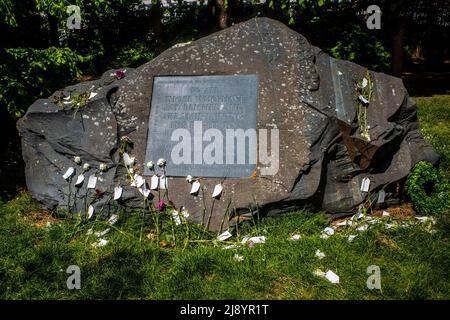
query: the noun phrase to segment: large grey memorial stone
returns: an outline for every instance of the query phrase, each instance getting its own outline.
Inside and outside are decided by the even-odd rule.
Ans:
[[[154,78],[148,134],[146,156],[147,161],[163,158],[167,160],[167,176],[185,176],[189,175],[205,177],[249,177],[256,168],[256,138],[256,123],[258,88],[258,79],[256,75],[235,75],[233,76],[167,76]],[[145,174],[150,175],[150,171],[146,167]]]
[[[176,208],[185,207],[192,222],[201,223],[205,212],[212,213],[210,229],[218,229],[237,219],[232,215],[249,216],[258,213],[271,215],[303,208],[337,214],[352,212],[370,196],[384,190],[386,202],[399,199],[397,187],[403,183],[414,165],[421,160],[437,163],[439,157],[421,134],[414,101],[410,98],[401,79],[373,71],[351,62],[334,59],[319,48],[310,45],[304,37],[278,21],[265,18],[255,18],[188,44],[175,46],[134,70],[127,68],[125,77],[117,81],[108,70],[101,79],[82,83],[59,90],[47,99],[38,99],[17,124],[21,135],[27,185],[32,195],[47,208],[70,207],[74,213],[85,207],[82,195],[89,193],[95,196],[92,203],[96,215],[115,209],[110,200],[116,186],[124,187],[120,205],[142,209],[143,195],[131,182],[120,156],[121,141],[125,136],[134,144],[130,154],[136,158],[135,173],[145,174],[145,162],[162,158],[167,160],[170,200]],[[256,166],[249,161],[247,146],[246,160],[227,164],[224,139],[222,164],[205,164],[205,157],[213,140],[204,139],[208,129],[216,129],[224,136],[227,129],[258,130],[258,157]],[[370,75],[373,83],[373,96],[366,108],[368,139],[361,135],[361,124],[358,119],[355,83]],[[185,129],[191,137],[191,150],[186,149],[186,156],[192,160],[191,164],[181,163],[170,155],[181,139],[170,139],[176,129]],[[75,179],[67,181],[62,178],[70,166],[75,168],[75,176],[82,173],[85,162],[93,168],[84,176],[98,175],[96,190],[86,190],[86,183],[76,188]],[[62,98],[90,91],[97,93],[76,113]],[[188,174],[198,177],[203,191],[196,195],[190,194],[191,186],[184,178]],[[194,124],[202,122],[203,142],[194,149]],[[223,191],[219,200],[211,197],[217,183],[223,184]],[[259,152],[270,149],[274,161],[266,162]],[[371,179],[368,190],[360,188],[364,179]],[[80,156],[83,162],[80,166],[74,163],[74,156]],[[98,168],[102,162],[108,169],[101,173]],[[158,200],[157,192],[152,191],[151,201]],[[267,146],[259,138],[265,136],[267,132]],[[67,197],[76,189],[77,197]],[[267,168],[274,169],[270,175],[265,173]]]

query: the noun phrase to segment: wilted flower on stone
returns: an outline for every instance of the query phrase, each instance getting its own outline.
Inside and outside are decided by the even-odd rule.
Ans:
[[[81,164],[82,160],[81,161],[81,157],[77,156],[74,157],[74,161],[77,165]]]
[[[116,78],[117,79],[119,80],[125,77],[126,70],[116,70],[115,74],[114,75]]]
[[[86,171],[90,170],[90,165],[87,163],[86,162],[83,166],[83,170]]]
[[[156,205],[157,210],[162,211],[165,209],[166,205],[167,204],[163,201],[165,200],[160,200],[157,205],[157,207]]]
[[[189,174],[186,178],[186,181],[190,183],[194,182],[193,181],[193,177],[190,175]]]
[[[147,166],[150,170],[154,170],[154,165],[153,161],[148,161],[150,162],[147,162],[146,166],[147,164]]]
[[[162,168],[166,166],[166,160],[162,158],[161,158],[157,161],[157,165]]]
[[[106,169],[108,169],[106,164],[105,163],[101,163],[99,166],[99,169],[104,172],[108,170]]]

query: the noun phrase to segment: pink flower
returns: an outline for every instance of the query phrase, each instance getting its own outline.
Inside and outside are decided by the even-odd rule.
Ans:
[[[165,209],[166,205],[167,204],[163,201],[165,200],[160,200],[157,205],[156,207],[158,211],[163,211]]]
[[[117,70],[115,73],[115,77],[119,80],[125,77],[125,71],[123,70]]]

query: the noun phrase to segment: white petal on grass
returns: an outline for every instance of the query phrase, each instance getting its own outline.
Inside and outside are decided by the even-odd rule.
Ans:
[[[97,177],[93,175],[92,174],[89,178],[87,188],[90,189],[95,189],[97,181]]]
[[[240,248],[240,246],[232,244],[233,245],[228,245],[222,248],[224,250],[232,249],[236,249]]]
[[[64,173],[63,177],[66,181],[67,180],[72,177],[75,172],[75,169],[73,167],[69,167],[65,173]]]
[[[358,231],[363,232],[361,231],[366,231],[368,229],[368,225],[367,224],[363,224],[365,225],[360,226],[357,228],[355,229]]]
[[[350,243],[351,242],[356,238],[356,235],[349,235],[347,239]]]
[[[217,237],[217,240],[222,241],[226,240],[231,237],[232,237],[232,235],[228,230],[224,232]]]
[[[326,227],[326,228],[322,230],[322,234],[326,234],[326,235],[330,236],[334,234],[334,229],[330,227]]]
[[[332,271],[330,270],[328,270],[325,274],[325,278],[331,282],[331,283],[335,284],[339,284],[340,279],[339,276]]]
[[[114,225],[118,220],[119,219],[119,215],[117,214],[112,214],[108,221],[108,222],[110,225]]]
[[[190,194],[194,194],[198,193],[198,192],[200,188],[200,182],[198,181],[194,181],[192,184],[192,185],[191,189]]]
[[[244,237],[243,241],[242,242],[244,245],[247,242],[253,242],[254,244],[265,243],[266,241],[266,237],[264,236],[257,236],[253,237]]]
[[[98,241],[92,244],[92,246],[97,247],[95,248],[101,247],[107,245],[109,241],[105,239],[99,239]]]
[[[75,183],[75,186],[81,186],[84,180],[84,176],[85,175],[81,174],[80,175],[79,174]]]
[[[88,209],[88,219],[89,219],[93,216],[94,210],[94,208],[91,204]]]
[[[121,198],[123,190],[123,188],[119,186],[118,186],[114,188],[114,200],[117,200]]]
[[[242,255],[234,254],[233,259],[238,262],[240,262],[244,260],[244,257]]]
[[[95,232],[95,236],[100,237],[101,237],[107,234],[110,230],[110,228],[108,228],[103,231]]]
[[[295,234],[291,236],[290,239],[290,240],[295,241],[299,240],[301,237],[301,235],[297,234]]]
[[[221,194],[223,190],[223,186],[221,184],[217,184],[214,189],[213,192],[212,197],[215,198],[219,197]]]
[[[315,256],[320,259],[323,259],[325,256],[325,252],[324,254],[321,250],[320,252],[320,249],[317,249],[315,253]]]
[[[159,185],[159,177],[157,175],[153,175],[151,178],[151,184],[150,189],[153,190],[157,190]]]

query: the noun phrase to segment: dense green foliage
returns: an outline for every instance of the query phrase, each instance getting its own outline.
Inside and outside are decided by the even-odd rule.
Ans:
[[[441,70],[450,34],[448,23],[450,14],[443,0],[418,0],[378,1],[382,14],[382,30],[370,30],[366,27],[367,7],[373,4],[370,0],[351,1],[299,0],[269,0],[259,4],[255,1],[225,0],[223,8],[217,0],[201,1],[197,4],[183,1],[174,1],[171,7],[160,7],[160,0],[152,0],[153,6],[143,4],[143,0],[5,0],[0,2],[0,32],[9,36],[0,38],[0,70],[1,74],[0,91],[0,108],[7,108],[13,117],[20,117],[33,101],[67,84],[81,79],[81,75],[97,77],[109,68],[134,67],[151,59],[174,43],[196,39],[227,26],[258,16],[265,16],[279,20],[307,37],[312,44],[339,58],[353,61],[378,71],[390,72],[396,57],[406,54],[404,64],[408,67],[417,66]],[[66,11],[69,5],[79,5],[81,17],[81,30],[69,30],[66,21],[74,13]],[[401,35],[400,51],[395,51],[394,40]],[[64,60],[68,65],[65,70],[62,65]]]
[[[450,209],[450,184],[446,176],[435,168],[431,164],[421,161],[412,170],[407,180],[406,185],[407,194],[411,199],[415,208],[419,213],[427,215],[438,215],[443,213]]]

